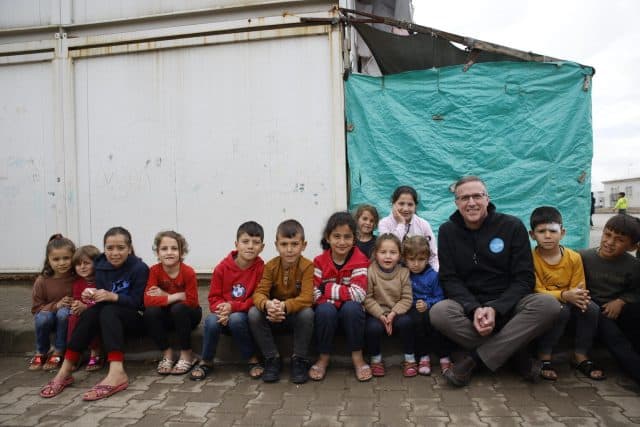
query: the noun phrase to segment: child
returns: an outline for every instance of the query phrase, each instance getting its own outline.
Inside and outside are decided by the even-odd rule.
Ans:
[[[144,331],[144,324],[140,312],[143,307],[143,295],[148,276],[148,268],[144,262],[135,255],[130,232],[122,227],[113,227],[106,232],[103,239],[104,253],[97,258],[94,264],[96,283],[96,289],[89,288],[82,292],[82,298],[92,300],[95,304],[84,312],[73,333],[66,350],[63,363],[56,376],[39,391],[42,398],[51,398],[61,393],[65,388],[73,383],[74,379],[71,375],[74,366],[78,361],[82,352],[96,336],[101,335],[109,364],[108,375],[82,396],[84,401],[93,401],[105,398],[128,388],[128,377],[124,368],[124,335],[141,335]]]
[[[72,261],[76,272],[77,278],[73,284],[73,301],[71,305],[71,313],[69,317],[67,336],[69,341],[78,323],[80,315],[89,307],[95,304],[91,299],[82,299],[82,294],[86,288],[95,289],[94,265],[95,260],[100,254],[99,249],[92,245],[86,245],[78,248],[74,254]],[[90,358],[85,369],[87,371],[95,371],[101,369],[103,365],[103,359],[100,355],[100,341],[97,336],[89,345],[90,351]]]
[[[392,207],[392,211],[390,215],[379,221],[378,228],[379,234],[391,233],[397,236],[402,243],[407,237],[414,235],[421,235],[427,238],[429,242],[431,254],[428,262],[435,271],[439,271],[439,265],[435,238],[429,222],[415,214],[418,203],[418,195],[415,189],[409,186],[401,186],[396,188],[391,197]]]
[[[433,351],[440,356],[439,364],[442,373],[451,367],[451,361],[449,357],[453,344],[430,325],[429,312],[433,305],[444,299],[444,294],[439,282],[438,274],[428,263],[430,256],[430,249],[428,240],[423,236],[413,236],[406,239],[403,245],[403,253],[404,263],[409,270],[413,296],[412,306],[409,312],[412,321],[416,339],[417,355],[419,356],[418,371],[419,375],[431,375],[431,363],[429,350]]]
[[[357,225],[356,245],[365,256],[370,259],[374,248],[376,239],[373,233],[373,231],[379,220],[379,216],[377,210],[373,205],[363,204],[358,207],[355,213],[355,217]]]
[[[401,254],[401,242],[396,236],[390,233],[380,234],[377,239],[374,251],[374,260],[368,268],[368,286],[364,306],[367,312],[365,334],[368,350],[371,355],[370,363],[373,376],[381,377],[385,375],[385,367],[382,359],[380,341],[384,332],[391,337],[396,331],[400,335],[403,345],[404,356],[403,373],[404,377],[415,377],[418,373],[414,351],[415,347],[415,340],[411,317],[407,314],[412,305],[412,292],[408,269],[399,265]]]
[[[618,197],[616,203],[614,207],[614,212],[617,208],[618,214],[626,214],[626,213],[628,206],[628,199],[627,201],[625,192],[620,192],[619,194],[618,192]]]
[[[311,307],[313,299],[313,263],[301,255],[307,245],[303,227],[298,221],[291,219],[281,222],[277,228],[275,245],[279,255],[268,262],[264,269],[264,274],[253,296],[254,305],[249,312],[249,321],[252,332],[265,358],[264,372],[262,378],[264,382],[275,382],[279,380],[281,361],[273,337],[273,331],[278,330],[293,331],[294,339],[291,361],[291,382],[298,384],[305,383],[308,379],[308,352],[313,330],[314,313]]]
[[[603,342],[614,357],[636,382],[640,385],[640,339],[637,326],[640,319],[640,262],[627,252],[640,240],[640,226],[636,218],[623,214],[619,214],[610,218],[604,226],[599,247],[580,251],[585,273],[586,281],[592,300],[601,307],[598,323],[598,338]]]
[[[30,362],[29,370],[37,370],[42,369],[46,371],[57,369],[62,364],[62,357],[66,348],[68,319],[72,301],[72,286],[75,279],[71,262],[75,249],[74,243],[60,234],[55,234],[50,238],[46,247],[46,254],[43,268],[33,285],[31,311],[34,315],[36,338],[36,352]],[[50,349],[50,335],[53,330],[56,334],[53,352],[45,362],[45,358]]]
[[[191,374],[190,378],[195,381],[204,379],[211,372],[220,333],[231,335],[240,349],[243,358],[249,361],[249,374],[251,378],[259,378],[263,371],[256,354],[254,342],[249,329],[248,312],[253,303],[252,297],[258,283],[263,274],[264,262],[259,256],[264,248],[264,232],[261,225],[253,221],[249,221],[240,225],[236,233],[235,250],[230,252],[214,269],[211,280],[210,291],[208,297],[211,314],[205,320],[203,341],[202,360]]]
[[[146,308],[143,317],[148,334],[162,352],[163,356],[157,367],[157,372],[161,375],[183,375],[190,371],[197,361],[192,352],[191,339],[191,333],[199,324],[202,317],[202,310],[199,304],[196,274],[192,267],[184,264],[183,260],[188,251],[188,244],[182,235],[174,231],[163,231],[156,234],[153,245],[153,249],[157,256],[159,263],[151,267],[144,295],[144,304]],[[181,351],[177,363],[173,358],[173,349],[169,346],[168,333],[169,328],[175,329]]]
[[[309,375],[313,380],[322,380],[325,376],[333,346],[336,329],[340,325],[344,332],[355,370],[355,376],[360,381],[369,381],[372,377],[371,367],[365,362],[363,357],[365,314],[362,304],[366,296],[367,288],[367,270],[370,260],[355,246],[356,222],[352,215],[347,212],[336,212],[328,219],[323,235],[322,245],[325,251],[314,259],[314,273],[315,333],[319,357],[315,364],[310,368]]]
[[[596,366],[588,357],[597,329],[599,310],[598,306],[592,302],[585,284],[585,277],[581,259],[579,254],[559,244],[566,232],[562,225],[562,216],[556,208],[543,206],[533,210],[530,219],[530,237],[538,243],[532,251],[536,279],[535,292],[549,294],[559,301],[562,308],[554,325],[538,339],[538,356],[542,364],[540,376],[544,379],[555,381],[559,377],[551,362],[552,350],[564,333],[570,318],[574,318],[576,323],[574,357],[573,361],[578,370],[594,381],[605,379],[602,369]]]

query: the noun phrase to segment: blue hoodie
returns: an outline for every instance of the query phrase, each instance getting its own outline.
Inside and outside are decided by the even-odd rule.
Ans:
[[[417,300],[422,299],[430,308],[436,303],[444,299],[444,293],[439,283],[438,272],[432,269],[428,264],[424,271],[415,274],[411,272],[410,277],[412,285],[413,297],[413,301],[414,307]]]
[[[118,304],[139,310],[143,310],[143,296],[149,273],[149,268],[141,259],[134,255],[129,255],[124,264],[118,268],[114,268],[112,264],[107,260],[105,254],[101,254],[94,263],[95,272],[96,288],[106,290],[118,294]]]

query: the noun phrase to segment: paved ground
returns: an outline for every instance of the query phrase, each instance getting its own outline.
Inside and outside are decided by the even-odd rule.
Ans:
[[[15,426],[95,426],[231,426],[481,426],[613,426],[640,423],[640,397],[618,386],[619,377],[614,367],[608,367],[609,380],[601,382],[592,382],[578,376],[565,365],[559,371],[561,378],[557,383],[528,384],[506,370],[495,376],[487,373],[478,374],[467,388],[453,389],[447,386],[439,374],[431,377],[402,378],[399,367],[392,367],[386,377],[358,384],[349,368],[332,368],[324,381],[297,386],[287,381],[287,372],[280,383],[268,384],[249,379],[240,366],[225,366],[203,382],[194,382],[182,376],[159,377],[150,363],[130,362],[127,366],[132,382],[129,389],[105,400],[91,403],[81,401],[82,393],[99,380],[101,373],[77,372],[75,384],[53,399],[41,399],[37,391],[52,375],[41,372],[27,372],[25,358],[3,357],[0,372],[0,425]]]
[[[194,382],[183,376],[160,377],[155,372],[155,363],[140,355],[125,363],[132,382],[129,389],[103,401],[91,403],[81,401],[82,393],[99,381],[103,372],[88,374],[82,371],[75,374],[76,383],[54,399],[43,399],[38,396],[39,389],[53,374],[27,371],[26,349],[0,358],[0,425],[15,426],[39,425],[104,426],[144,425],[156,426],[356,426],[363,425],[386,426],[472,426],[477,425],[506,426],[610,426],[640,424],[640,396],[622,387],[629,383],[603,351],[598,351],[595,357],[605,365],[608,380],[594,383],[579,376],[560,359],[558,383],[528,384],[506,369],[495,375],[486,372],[477,374],[470,385],[462,389],[451,389],[437,371],[432,377],[402,378],[397,357],[389,359],[393,362],[386,377],[359,384],[345,362],[335,364],[324,381],[297,386],[288,382],[288,371],[284,372],[282,381],[274,385],[248,379],[244,366],[232,364],[219,365],[213,375],[203,382]],[[2,285],[0,289],[0,350],[30,348],[33,339],[28,287]],[[596,225],[592,231],[591,246],[596,246],[603,226],[610,215],[600,214],[593,217]]]

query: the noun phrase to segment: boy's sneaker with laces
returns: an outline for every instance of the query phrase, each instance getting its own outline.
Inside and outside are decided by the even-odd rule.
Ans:
[[[291,381],[296,384],[302,384],[307,382],[309,378],[308,374],[309,364],[307,360],[298,356],[293,356],[291,360]]]
[[[279,357],[272,357],[270,358],[266,358],[264,362],[264,370],[262,376],[262,380],[267,383],[272,382],[278,382],[280,379],[281,361]]]

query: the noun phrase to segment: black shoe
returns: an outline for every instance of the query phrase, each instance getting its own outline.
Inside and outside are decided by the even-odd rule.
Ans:
[[[293,356],[291,359],[291,381],[296,384],[302,384],[307,382],[309,378],[308,374],[309,364],[307,360],[298,356]]]
[[[262,380],[267,383],[274,382],[278,382],[280,379],[281,361],[279,357],[275,357],[271,358],[266,358],[264,362],[264,371],[262,375]]]
[[[531,357],[529,353],[525,350],[518,350],[511,359],[517,372],[527,381],[534,383],[538,383],[542,378],[542,362],[536,358]]]
[[[466,386],[470,381],[473,371],[476,366],[475,362],[471,356],[465,355],[456,362],[454,363],[452,367],[444,371],[443,375],[449,384],[456,387]]]

